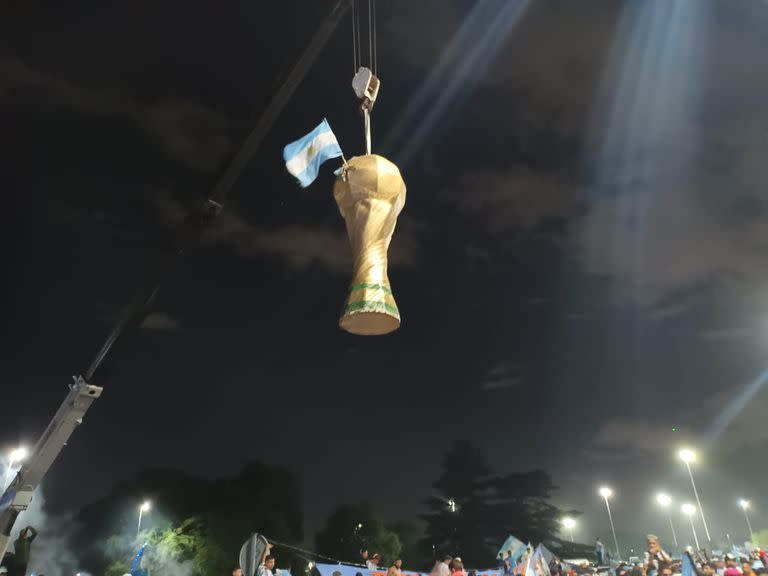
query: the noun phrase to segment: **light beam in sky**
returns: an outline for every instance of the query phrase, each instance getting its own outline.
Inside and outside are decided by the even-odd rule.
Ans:
[[[444,118],[447,111],[459,96],[475,86],[494,59],[509,34],[523,17],[530,0],[479,0],[474,5],[430,72],[420,85],[388,135],[384,139],[383,148],[392,150],[397,164],[402,167],[420,152],[427,136]]]
[[[706,60],[706,39],[711,19],[711,0],[645,0],[625,2],[615,34],[596,102],[593,108],[587,164],[590,175],[590,202],[607,197],[612,199],[613,241],[607,244],[604,237],[585,237],[584,242],[588,257],[610,250],[609,256],[617,269],[625,269],[634,287],[641,287],[655,264],[657,241],[653,236],[654,229],[681,225],[674,218],[688,213],[696,169],[692,165],[698,140],[697,133],[701,121],[699,99]]]

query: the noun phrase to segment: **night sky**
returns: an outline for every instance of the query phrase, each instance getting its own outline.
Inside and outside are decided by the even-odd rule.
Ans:
[[[348,157],[363,152],[362,126],[350,85],[353,69],[350,17],[344,20],[236,185],[216,226],[166,277],[149,316],[121,339],[93,381],[105,390],[44,483],[52,511],[77,509],[145,467],[173,467],[210,477],[235,473],[248,458],[286,465],[296,472],[302,486],[308,537],[336,505],[368,498],[391,518],[412,519],[439,473],[440,456],[454,438],[472,438],[500,473],[544,467],[560,487],[554,502],[584,511],[576,536],[584,541],[610,534],[596,486],[608,482],[617,493],[613,504],[620,540],[636,543],[646,531],[667,532],[651,498],[660,487],[686,501],[693,497],[675,450],[686,442],[701,450],[696,475],[713,534],[747,537],[737,498],[753,500],[755,529],[768,528],[768,386],[749,387],[768,367],[768,4],[759,0],[533,0],[516,14],[507,1],[389,0],[378,5],[378,64],[382,85],[373,116],[374,150],[400,164],[409,193],[390,251],[390,279],[404,322],[396,334],[371,340],[342,333],[336,325],[352,269],[344,226],[331,194],[333,164],[305,191],[284,171],[281,149],[327,117]],[[6,243],[3,383],[0,423],[1,444],[33,443],[65,395],[71,375],[82,374],[127,303],[152,280],[188,208],[205,196],[328,10],[330,1],[204,3],[167,0],[158,2],[4,3],[0,8],[0,119]]]

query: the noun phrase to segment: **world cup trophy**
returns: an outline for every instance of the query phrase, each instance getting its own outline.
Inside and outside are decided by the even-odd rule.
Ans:
[[[349,159],[337,178],[334,187],[334,198],[345,221],[354,261],[354,273],[349,292],[339,324],[345,331],[359,335],[382,335],[397,330],[401,321],[399,311],[392,292],[387,272],[387,253],[398,217],[405,204],[406,187],[399,170],[395,164],[380,155],[370,154]]]

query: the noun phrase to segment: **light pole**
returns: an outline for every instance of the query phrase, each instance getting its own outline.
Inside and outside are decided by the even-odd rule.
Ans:
[[[609,503],[609,498],[611,498],[613,494],[613,490],[608,487],[604,486],[599,489],[600,496],[604,499],[610,523],[618,560],[621,560],[621,555],[614,524]]]
[[[681,449],[678,454],[679,458],[685,463],[691,482],[701,516],[702,522],[704,527],[708,542],[712,542],[706,521],[704,512],[697,489],[695,483],[690,464],[696,460],[696,454],[693,450],[687,449]]]
[[[570,539],[573,544],[574,538],[573,530],[577,522],[572,518],[566,517],[562,519],[562,525],[568,530],[570,535]]]
[[[143,514],[151,509],[151,503],[148,501],[144,501],[139,507],[139,513],[137,531],[137,537],[140,533],[141,525],[142,522]]]
[[[690,523],[694,538],[695,545],[697,550],[701,550],[699,543],[694,523],[693,518],[696,512],[696,506],[688,503],[682,505],[681,509],[684,514],[689,517]]]
[[[7,487],[11,480],[13,469],[13,465],[22,461],[27,457],[28,453],[26,447],[18,447],[10,452],[8,460],[8,465],[5,478],[4,487]]]
[[[745,517],[749,532],[750,542],[754,544],[753,532],[750,519],[749,520],[748,510],[750,507],[750,501],[743,499],[739,500],[739,505],[744,512]]]
[[[678,548],[678,542],[670,509],[670,505],[673,503],[671,497],[664,493],[658,493],[656,497],[656,501],[662,508],[666,510],[668,517],[673,538],[675,548]]]

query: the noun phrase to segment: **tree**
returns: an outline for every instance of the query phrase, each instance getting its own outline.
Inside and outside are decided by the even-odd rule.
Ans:
[[[324,554],[343,561],[356,563],[360,562],[359,550],[366,549],[372,554],[379,553],[382,557],[382,566],[390,565],[400,555],[402,546],[398,535],[393,531],[387,528],[383,522],[374,512],[366,501],[360,504],[339,507],[331,514],[326,522],[326,526],[316,534],[316,548]]]
[[[150,573],[169,575],[202,576],[211,573],[212,567],[209,560],[211,546],[204,523],[201,518],[193,517],[181,521],[178,525],[152,529],[144,535],[147,541],[147,549],[143,559],[142,568]],[[135,546],[128,538],[114,537],[110,539],[109,554],[112,560],[104,573],[108,576],[123,576],[133,560]]]
[[[390,530],[398,535],[401,543],[400,557],[403,561],[403,568],[412,571],[428,571],[433,567],[434,560],[430,554],[425,552],[421,546],[421,541],[424,535],[424,528],[414,522],[401,521],[387,526]]]
[[[555,539],[562,512],[547,501],[555,488],[547,472],[536,470],[531,472],[506,475],[491,474],[481,453],[466,441],[456,441],[444,456],[442,474],[434,485],[436,494],[427,501],[430,512],[423,517],[427,524],[426,535],[422,542],[423,548],[439,555],[446,553],[460,556],[471,565],[480,568],[491,564],[498,548],[509,534],[534,543]]]
[[[482,455],[466,441],[456,441],[445,455],[443,461],[443,473],[434,485],[436,493],[427,500],[426,504],[430,512],[422,517],[427,525],[425,536],[422,542],[422,549],[429,554],[438,556],[448,553],[481,564],[491,553],[486,538],[489,513],[486,501],[486,487],[488,470]]]
[[[518,473],[490,478],[488,482],[491,508],[493,515],[491,519],[493,528],[502,540],[509,534],[533,543],[553,539],[560,528],[560,520],[564,515],[563,511],[548,503],[552,491],[556,489],[547,473],[540,469],[524,473]],[[569,512],[572,517],[578,512]]]
[[[768,546],[768,529],[759,531],[755,531],[752,536],[752,545],[758,545],[764,547]]]
[[[285,469],[251,461],[237,476],[211,481],[168,470],[147,471],[114,490],[111,494],[89,506],[80,513],[74,542],[81,555],[81,567],[93,573],[103,573],[115,560],[127,567],[144,539],[151,539],[147,554],[149,561],[171,549],[177,561],[194,563],[206,574],[224,573],[237,560],[242,543],[255,531],[280,541],[299,543],[302,539],[302,518],[298,485],[292,473]],[[141,540],[136,535],[137,503],[148,497],[153,501],[152,511],[143,520]],[[279,565],[286,568],[292,561],[291,553],[276,549]],[[92,535],[111,535],[108,542],[95,540]],[[196,549],[202,552],[190,557],[189,542],[193,542]]]

